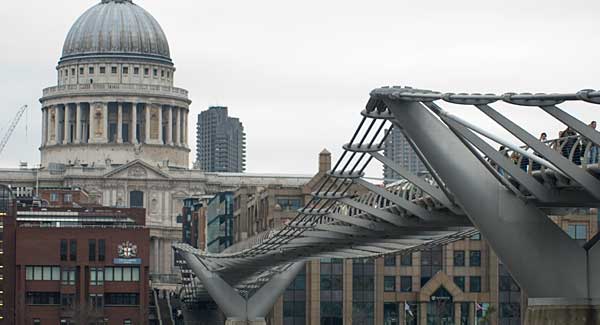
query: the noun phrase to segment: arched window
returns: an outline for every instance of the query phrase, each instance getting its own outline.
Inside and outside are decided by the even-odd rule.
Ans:
[[[129,199],[130,204],[130,208],[143,208],[144,206],[144,193],[141,191],[131,191],[130,194],[130,201]]]

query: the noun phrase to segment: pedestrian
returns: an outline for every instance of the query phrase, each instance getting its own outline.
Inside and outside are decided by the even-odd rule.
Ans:
[[[591,164],[595,164],[598,163],[598,148],[595,144],[588,140],[584,140],[586,141],[583,144],[584,150],[586,149],[588,145],[590,146],[589,153],[589,158],[588,162]],[[593,129],[596,130],[597,125],[596,121],[591,121],[591,122],[588,126]]]

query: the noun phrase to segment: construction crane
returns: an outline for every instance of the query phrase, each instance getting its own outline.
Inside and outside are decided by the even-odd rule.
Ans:
[[[3,150],[4,150],[12,134],[26,110],[29,106],[25,105],[20,108],[19,109],[10,124],[0,143],[0,154],[2,154]]]

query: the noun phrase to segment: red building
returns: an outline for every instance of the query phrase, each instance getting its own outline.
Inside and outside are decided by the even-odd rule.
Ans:
[[[15,226],[3,229],[5,238],[14,233],[15,243],[14,266],[4,263],[5,280],[15,283],[14,306],[14,320],[5,324],[108,324],[113,325],[148,324],[149,284],[149,230],[145,226],[145,209],[92,208],[47,208],[19,206]],[[8,275],[12,268],[15,275]],[[12,299],[5,295],[5,302]]]

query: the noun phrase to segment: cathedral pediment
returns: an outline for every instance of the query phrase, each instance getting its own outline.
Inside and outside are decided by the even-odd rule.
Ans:
[[[111,179],[154,179],[159,180],[164,179],[168,179],[171,177],[159,169],[144,162],[140,160],[136,160],[125,165],[119,167],[111,171],[104,175],[104,178]]]

